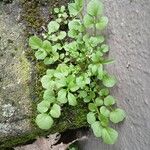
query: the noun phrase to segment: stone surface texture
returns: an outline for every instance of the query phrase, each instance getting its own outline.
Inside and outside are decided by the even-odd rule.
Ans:
[[[110,46],[110,50],[109,57],[115,59],[116,63],[113,65],[109,65],[108,71],[113,74],[118,78],[118,82],[117,86],[112,89],[112,93],[118,100],[118,105],[126,111],[127,115],[126,120],[122,123],[115,127],[119,133],[119,137],[118,142],[114,145],[106,145],[99,139],[94,138],[92,134],[88,140],[81,142],[81,150],[150,150],[150,0],[104,0],[105,10],[107,15],[109,19],[109,25],[107,31],[107,42]]]
[[[20,10],[19,6],[17,2],[7,5],[3,5],[0,2],[0,137],[1,141],[10,135],[14,136],[31,130],[30,123],[28,117],[31,116],[31,109],[32,103],[30,96],[30,89],[29,84],[31,80],[31,65],[25,56],[24,48],[25,50],[23,31],[24,27],[22,23],[17,23],[17,20],[20,14]]]

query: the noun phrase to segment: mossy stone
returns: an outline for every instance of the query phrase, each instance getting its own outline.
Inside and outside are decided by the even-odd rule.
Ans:
[[[49,7],[53,4],[58,5],[59,1],[44,1],[48,4],[46,6],[38,2],[41,1],[20,0],[16,0],[9,4],[4,4],[0,1],[0,34],[1,32],[0,39],[0,100],[0,149],[3,149],[14,146],[21,143],[24,143],[41,135],[45,135],[50,133],[61,132],[67,129],[73,129],[81,127],[86,125],[86,106],[82,102],[76,107],[64,106],[61,118],[55,121],[55,124],[51,130],[47,131],[40,130],[35,124],[36,108],[37,103],[41,100],[42,94],[42,90],[41,84],[39,80],[42,75],[45,74],[46,67],[43,63],[35,61],[34,55],[32,50],[27,47],[28,36],[34,33],[39,34],[39,36],[42,31],[42,25],[46,25],[47,21],[54,16],[45,17],[49,14]],[[60,5],[64,2],[66,5],[66,1],[60,1]],[[44,14],[44,18],[41,14]]]

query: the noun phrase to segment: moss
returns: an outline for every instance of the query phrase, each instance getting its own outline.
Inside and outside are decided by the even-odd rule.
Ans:
[[[22,135],[18,135],[17,137],[9,137],[2,142],[0,144],[0,149],[5,147],[9,147],[22,143],[24,143],[30,140],[34,139],[38,136],[46,135],[50,133],[62,132],[67,129],[74,129],[79,128],[83,126],[87,126],[86,118],[87,108],[82,102],[77,106],[76,107],[64,106],[63,109],[61,118],[55,120],[55,123],[52,129],[48,131],[45,131],[41,130],[36,126],[35,122],[35,118],[37,114],[36,109],[37,103],[42,100],[43,89],[39,80],[45,73],[47,68],[48,67],[43,64],[43,62],[36,61],[35,56],[34,58],[34,53],[31,49],[27,47],[25,53],[25,54],[27,58],[30,62],[32,66],[31,75],[32,79],[29,85],[30,91],[30,95],[33,101],[32,104],[32,116],[29,117],[33,129],[32,132],[29,132]],[[64,0],[60,1],[56,0],[22,0],[21,2],[23,10],[22,13],[21,17],[26,26],[25,33],[25,37],[28,37],[27,38],[31,35],[36,33],[40,35],[42,30],[41,27],[46,25],[47,23],[46,22],[41,15],[40,10],[40,6],[43,5],[47,4],[47,6],[51,6],[53,9],[55,6],[66,5],[69,0]],[[26,59],[21,57],[20,61],[23,67],[23,71],[24,70],[28,67],[25,65],[28,65]],[[49,18],[53,18],[52,14]],[[26,79],[26,73],[25,75],[24,73],[25,77]]]

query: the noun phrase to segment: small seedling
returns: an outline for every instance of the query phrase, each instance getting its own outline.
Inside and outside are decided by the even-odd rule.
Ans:
[[[83,8],[84,0],[75,0],[75,3],[69,3],[67,8],[63,7],[54,9],[54,13],[57,14],[57,18],[49,23],[47,27],[47,33],[44,34],[43,40],[37,36],[30,37],[29,42],[30,47],[35,51],[35,57],[39,60],[44,62],[49,68],[41,79],[41,82],[44,89],[43,100],[38,104],[37,109],[39,113],[36,118],[37,125],[42,129],[47,130],[51,128],[55,119],[61,117],[61,112],[64,104],[68,104],[71,107],[78,105],[78,100],[82,101],[87,104],[89,111],[87,115],[87,121],[95,136],[99,138],[101,137],[106,144],[113,144],[116,142],[118,135],[117,131],[110,127],[110,122],[115,123],[121,122],[125,117],[125,111],[115,106],[117,100],[109,93],[109,88],[113,87],[116,83],[116,78],[108,73],[105,69],[104,66],[113,62],[112,60],[106,59],[106,54],[109,50],[109,46],[105,42],[105,38],[101,34],[103,29],[105,29],[108,23],[108,18],[103,15],[103,4],[98,0],[91,0],[84,10],[85,12],[83,16]],[[66,23],[68,24],[68,28],[61,30]],[[52,68],[53,63],[56,68]],[[90,35],[89,30],[93,31]]]

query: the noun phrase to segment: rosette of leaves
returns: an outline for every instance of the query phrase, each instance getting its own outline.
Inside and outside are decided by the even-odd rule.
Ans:
[[[43,99],[38,105],[37,109],[39,113],[36,119],[37,125],[42,129],[50,129],[53,124],[54,118],[60,118],[64,103],[70,105],[70,107],[78,105],[78,100],[82,101],[87,104],[89,111],[87,115],[87,120],[95,136],[99,138],[101,137],[106,144],[113,144],[116,142],[118,135],[117,131],[110,126],[110,123],[118,123],[124,120],[125,116],[125,111],[116,107],[116,100],[109,92],[109,88],[113,87],[116,83],[116,78],[112,75],[111,75],[106,71],[104,66],[113,62],[113,60],[107,59],[106,55],[109,50],[109,46],[105,42],[105,38],[100,33],[108,25],[108,18],[103,15],[103,4],[98,0],[91,0],[84,10],[87,13],[83,13],[84,0],[75,0],[75,2],[68,5],[69,14],[66,15],[67,12],[64,6],[60,8],[55,8],[54,11],[57,15],[57,18],[49,23],[47,27],[47,33],[43,33],[44,37],[42,38],[35,36],[30,37],[29,44],[34,51],[35,49],[35,56],[40,62],[42,59],[45,64],[54,64],[54,67],[50,66],[45,75],[40,79],[44,90]],[[64,32],[61,27],[66,24],[64,21],[57,21],[63,18],[67,19],[68,27]],[[88,33],[90,28],[94,32]]]

